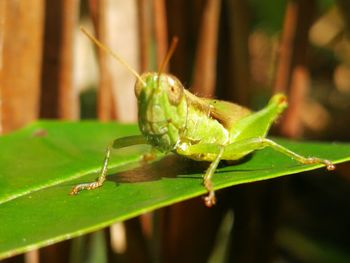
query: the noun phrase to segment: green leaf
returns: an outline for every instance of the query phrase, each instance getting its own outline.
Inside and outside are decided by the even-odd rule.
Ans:
[[[161,207],[204,194],[205,190],[201,184],[201,177],[208,164],[191,161],[171,154],[149,164],[142,163],[142,156],[152,148],[144,144],[113,151],[110,164],[110,175],[104,186],[93,191],[84,191],[75,197],[68,194],[73,186],[79,183],[91,181],[95,179],[102,163],[106,146],[116,138],[139,133],[137,126],[113,123],[83,122],[75,123],[69,122],[42,121],[33,124],[17,132],[0,137],[0,258],[6,257],[94,231],[118,221],[124,220]],[[265,149],[255,153],[248,159],[231,166],[223,165],[218,169],[213,181],[216,189],[222,188],[238,184],[268,179],[317,168],[322,165],[301,165],[286,157],[269,149]],[[276,141],[301,154],[321,157],[330,159],[337,163],[350,160],[350,144],[302,143],[279,139]]]

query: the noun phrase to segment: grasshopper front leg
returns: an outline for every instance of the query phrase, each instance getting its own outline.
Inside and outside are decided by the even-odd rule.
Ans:
[[[107,174],[108,170],[108,165],[110,157],[110,155],[112,147],[111,145],[109,145],[106,150],[105,159],[104,157],[103,165],[100,171],[98,178],[94,182],[86,183],[79,184],[73,187],[70,193],[71,195],[75,195],[77,194],[82,190],[92,190],[102,186],[106,179]],[[126,147],[139,144],[146,144],[144,137],[140,135],[135,135],[137,136],[130,136],[116,139],[113,143],[113,147],[115,149],[123,148]]]
[[[110,159],[111,146],[108,146],[106,150],[106,152],[104,160],[103,165],[99,174],[99,176],[96,180],[96,181],[89,183],[85,183],[79,184],[73,187],[70,193],[71,195],[75,195],[79,193],[82,190],[92,190],[102,186],[102,185],[106,179],[108,168],[109,159]]]

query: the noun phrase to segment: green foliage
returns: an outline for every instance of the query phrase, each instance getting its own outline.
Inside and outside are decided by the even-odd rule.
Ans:
[[[0,137],[0,258],[15,254],[94,231],[116,222],[130,218],[152,210],[182,201],[205,193],[201,177],[208,165],[170,155],[148,164],[144,164],[140,161],[143,154],[149,150],[149,146],[135,146],[112,152],[110,165],[110,175],[103,187],[92,191],[84,191],[76,196],[69,196],[69,192],[75,184],[94,180],[103,160],[105,146],[115,138],[139,133],[136,125],[123,125],[116,123],[80,122],[79,123],[42,121],[35,123],[17,132]],[[265,149],[255,153],[250,158],[234,165],[223,165],[217,171],[213,180],[216,189],[244,183],[268,179],[317,168],[322,165],[301,165],[288,158],[269,149]],[[336,163],[350,160],[350,144],[302,143],[279,139],[276,141],[299,153],[331,159]]]
[[[283,0],[281,1],[267,0],[269,1],[250,0],[250,5],[254,8],[250,9],[253,10],[253,26],[264,29],[268,32],[272,32],[281,31],[282,27],[285,11],[287,1]]]

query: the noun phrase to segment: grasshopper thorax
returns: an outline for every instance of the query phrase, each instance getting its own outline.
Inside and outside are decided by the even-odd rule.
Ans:
[[[137,81],[135,85],[135,92],[138,102],[138,109],[139,125],[140,129],[150,144],[162,151],[171,151],[180,140],[181,134],[184,130],[186,125],[187,109],[186,98],[184,92],[184,88],[180,81],[175,77],[169,74],[149,73],[145,73],[140,76],[140,80]]]

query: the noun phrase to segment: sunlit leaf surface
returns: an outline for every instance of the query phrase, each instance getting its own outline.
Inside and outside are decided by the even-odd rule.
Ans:
[[[205,191],[201,184],[201,177],[208,164],[184,159],[171,154],[147,164],[142,161],[142,156],[151,149],[146,145],[129,147],[113,152],[110,164],[110,175],[103,187],[92,191],[84,191],[76,196],[70,196],[69,192],[74,185],[95,179],[103,160],[106,146],[117,137],[138,134],[137,125],[123,125],[115,123],[81,122],[76,123],[66,122],[50,122],[45,121],[35,123],[17,132],[0,137],[0,258],[2,258],[100,229],[113,223],[133,217],[149,211],[204,194]],[[249,158],[234,165],[223,165],[218,169],[213,181],[216,189],[244,183],[268,179],[317,168],[321,165],[301,165],[286,157],[269,149],[265,149],[255,153]],[[330,159],[337,163],[350,160],[350,144],[328,143],[304,143],[278,139],[278,142],[301,154],[321,157]]]

